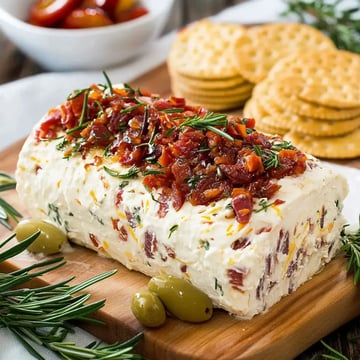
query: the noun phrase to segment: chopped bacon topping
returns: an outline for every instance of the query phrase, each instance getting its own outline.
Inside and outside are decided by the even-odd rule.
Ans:
[[[306,155],[279,137],[265,135],[256,131],[254,119],[243,118],[239,116],[212,113],[200,106],[188,106],[185,99],[176,97],[162,98],[142,90],[135,90],[128,86],[118,88],[102,85],[92,85],[91,87],[73,92],[63,104],[56,108],[50,110],[36,132],[37,141],[62,138],[56,147],[68,157],[78,154],[85,157],[92,148],[104,149],[104,156],[111,157],[125,168],[133,171],[131,177],[142,176],[144,185],[150,190],[157,189],[162,194],[159,216],[164,217],[169,209],[162,199],[169,200],[178,211],[186,200],[193,205],[207,205],[220,199],[231,198],[233,207],[237,221],[244,224],[249,221],[253,208],[254,198],[270,198],[280,189],[276,180],[291,175],[302,174],[306,168]],[[116,204],[121,203],[121,190],[116,194]]]

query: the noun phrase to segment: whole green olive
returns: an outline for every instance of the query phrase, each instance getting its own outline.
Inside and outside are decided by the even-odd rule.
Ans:
[[[29,251],[36,253],[44,253],[50,255],[59,252],[64,244],[67,240],[66,234],[61,230],[57,227],[51,223],[44,220],[38,219],[27,219],[19,222],[15,228],[16,237],[18,241],[22,241],[26,239],[38,231],[40,231],[39,235],[36,239],[28,248]]]
[[[206,294],[184,279],[183,279],[168,275],[158,276],[154,277],[148,282],[148,289],[158,295],[168,311],[181,320],[195,323],[207,321],[212,317],[213,309],[211,299]]]
[[[147,290],[141,290],[133,295],[131,303],[131,309],[134,315],[144,326],[151,327],[156,327],[160,326],[165,323],[166,319],[166,313],[165,308],[163,304],[157,295]]]

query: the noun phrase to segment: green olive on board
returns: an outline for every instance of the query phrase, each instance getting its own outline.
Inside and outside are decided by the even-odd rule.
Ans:
[[[165,308],[163,304],[157,295],[147,290],[142,290],[135,293],[132,298],[131,305],[131,309],[134,315],[139,321],[142,325],[149,327],[156,327],[160,326],[165,323],[166,319],[166,313]]]
[[[57,227],[51,223],[44,220],[38,219],[27,219],[19,222],[15,228],[16,237],[18,241],[22,241],[26,239],[38,231],[40,231],[40,233],[36,240],[28,247],[28,250],[35,253],[44,253],[50,255],[59,252],[64,244],[67,240],[66,234],[61,230]]]
[[[183,279],[168,275],[163,276],[158,276],[154,277],[148,282],[148,289],[158,295],[168,311],[181,320],[195,323],[207,321],[212,317],[213,309],[211,300],[207,295],[187,281]]]

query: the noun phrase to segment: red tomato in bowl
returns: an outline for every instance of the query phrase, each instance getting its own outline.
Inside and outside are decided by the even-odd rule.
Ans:
[[[63,20],[71,11],[79,5],[80,1],[78,0],[39,0],[35,1],[30,10],[30,17],[29,22],[32,24],[42,26],[52,26]]]
[[[72,29],[79,29],[97,27],[105,26],[113,24],[107,13],[100,8],[77,8],[70,13],[64,20],[61,24],[61,28]]]
[[[35,0],[30,10],[29,23],[40,26],[73,29],[105,26],[121,22],[132,20],[148,13],[148,10],[143,6],[139,0]]]
[[[116,11],[115,16],[115,20],[117,23],[129,21],[145,15],[149,12],[145,7],[141,6],[138,6],[131,9],[127,10]]]
[[[114,12],[119,0],[82,0],[80,8],[100,8],[102,9],[110,15]]]

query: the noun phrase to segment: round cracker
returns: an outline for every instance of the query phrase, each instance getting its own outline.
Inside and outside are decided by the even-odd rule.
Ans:
[[[244,117],[249,117],[255,119],[255,128],[259,131],[264,132],[270,134],[284,135],[287,131],[287,129],[280,128],[275,126],[271,126],[264,121],[269,115],[256,101],[255,98],[251,98],[251,99],[247,101],[244,107],[243,112]]]
[[[273,23],[249,28],[237,41],[235,45],[235,51],[237,58],[238,69],[241,74],[251,82],[258,83],[264,79],[276,62],[285,56],[294,52],[305,51],[312,48],[321,51],[325,49],[335,49],[334,43],[320,31],[308,25],[297,23]]]
[[[192,87],[202,89],[208,90],[219,89],[225,89],[237,86],[241,86],[244,84],[250,84],[245,78],[240,75],[235,76],[226,78],[204,78],[187,76],[172,70],[173,69],[169,69],[169,73],[171,78],[182,82],[187,84]]]
[[[262,82],[267,84],[267,88],[269,93],[267,106],[271,106],[272,102],[285,109],[289,112],[308,117],[321,119],[338,120],[342,120],[352,118],[360,115],[360,107],[345,109],[340,109],[332,107],[327,107],[316,104],[312,102],[305,101],[299,98],[296,94],[300,92],[302,84],[293,77],[283,78],[272,81],[269,80]]]
[[[233,49],[235,41],[245,32],[245,27],[238,24],[217,23],[211,22],[207,19],[203,19],[190,25],[178,33],[176,38],[171,47],[168,58],[169,67],[175,71],[183,75],[206,79],[231,78],[239,75],[238,70],[234,63],[234,56]]]
[[[335,136],[344,135],[357,129],[360,125],[360,117],[350,119],[341,121],[321,120],[299,116],[295,116],[292,121],[291,128],[295,131],[302,134],[316,136]]]
[[[297,147],[303,151],[311,154],[317,157],[332,159],[348,159],[355,158],[360,156],[360,127],[358,129],[344,136],[330,137],[321,137],[307,136],[294,132],[287,133],[285,137]]]
[[[196,96],[210,98],[220,98],[220,97],[229,99],[250,98],[253,87],[253,84],[247,82],[241,85],[229,88],[219,89],[205,89],[197,88],[190,86],[186,83],[183,82],[178,79],[173,79],[173,83],[175,87],[191,96]]]
[[[199,105],[213,111],[217,111],[230,110],[242,107],[245,102],[249,96],[242,98],[231,99],[221,98],[211,98],[205,97],[193,96],[176,87],[176,86],[173,82],[172,87],[173,93],[177,96],[186,98],[186,102],[190,105]]]
[[[360,107],[360,55],[341,50],[325,50],[321,52],[315,51],[304,52],[279,61],[269,73],[269,78],[288,77],[295,79],[300,85],[293,88],[296,95],[303,100],[329,107],[344,108],[349,108]]]
[[[269,126],[278,127],[294,131],[304,135],[321,136],[339,136],[353,131],[360,126],[360,117],[341,121],[322,120],[304,117],[294,114],[285,112],[283,113],[273,113],[263,118],[263,122]]]

